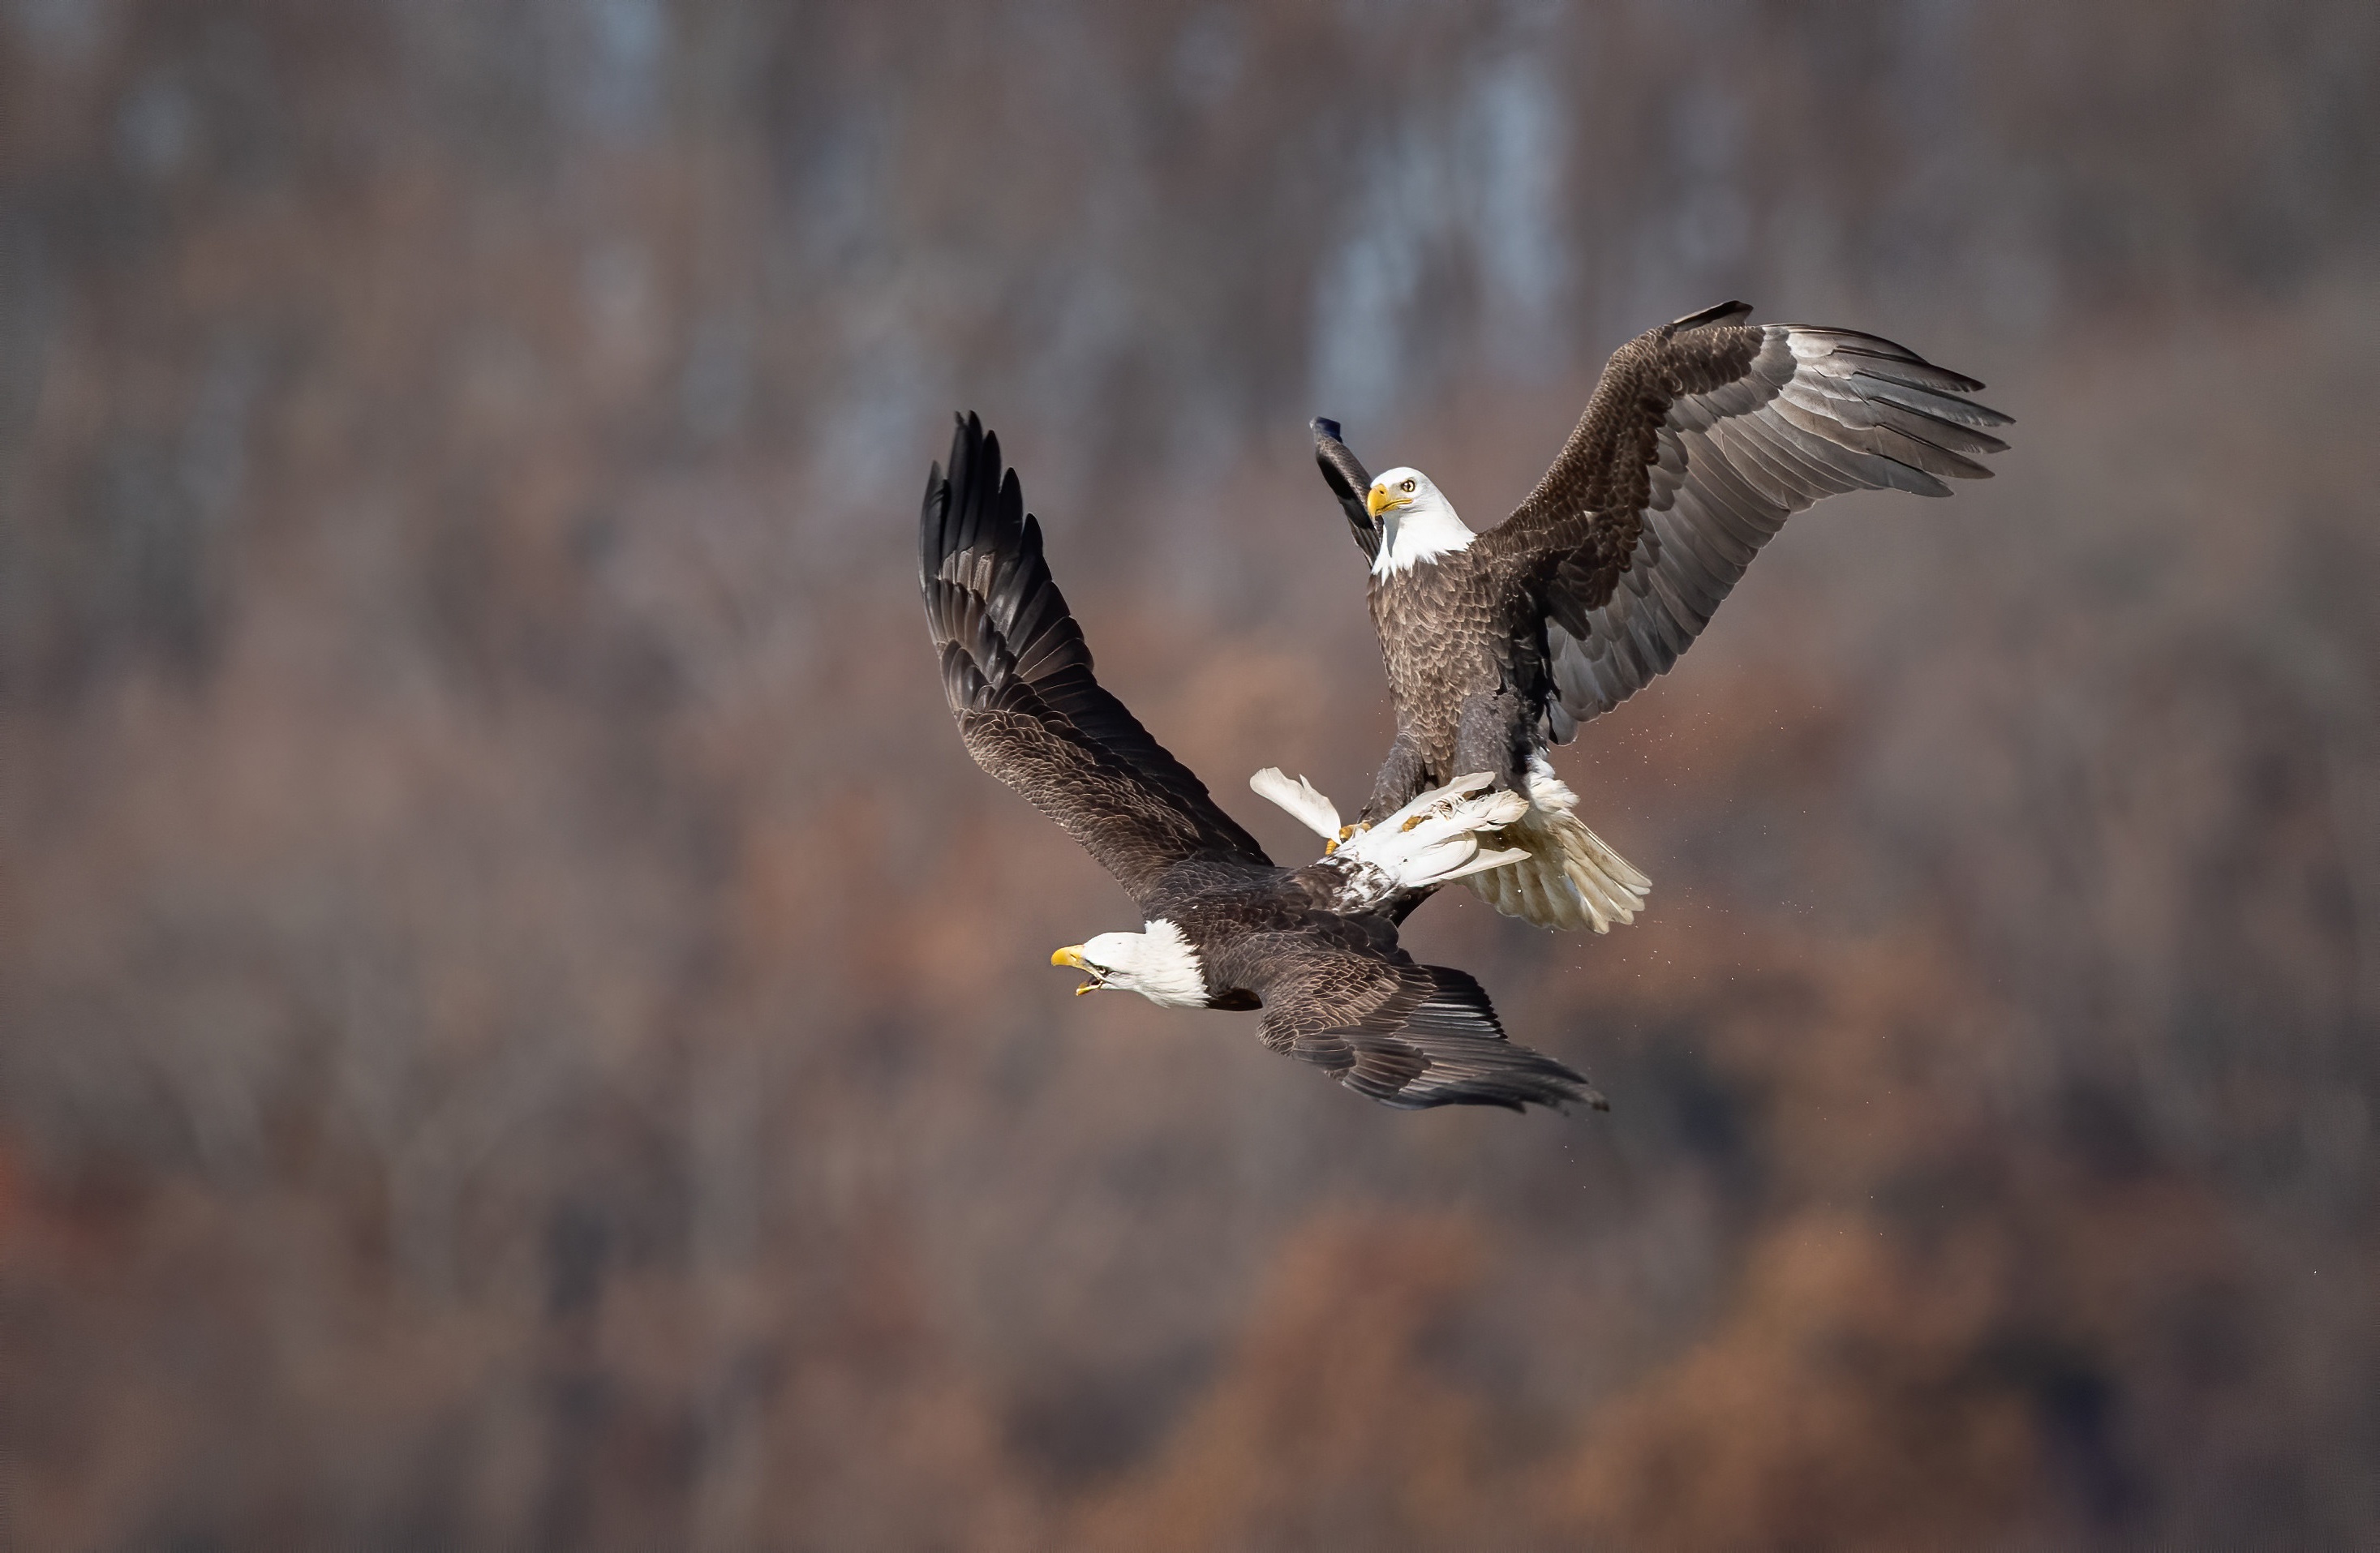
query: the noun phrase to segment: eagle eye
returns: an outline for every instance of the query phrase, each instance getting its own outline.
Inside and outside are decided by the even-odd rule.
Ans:
[[[1400,489],[1408,493],[1413,492],[1416,488],[1416,481],[1412,479],[1408,479],[1402,482]]]

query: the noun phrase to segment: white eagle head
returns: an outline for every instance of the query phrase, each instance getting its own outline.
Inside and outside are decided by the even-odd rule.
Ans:
[[[1075,989],[1077,995],[1101,989],[1133,990],[1161,1005],[1207,1007],[1209,998],[1197,953],[1173,922],[1160,917],[1146,924],[1144,933],[1111,932],[1098,935],[1078,945],[1054,951],[1050,964],[1081,970],[1090,978]]]
[[[1411,467],[1399,467],[1376,477],[1366,496],[1366,510],[1382,524],[1382,541],[1373,567],[1376,576],[1386,576],[1407,570],[1415,564],[1469,547],[1475,537],[1428,477]]]

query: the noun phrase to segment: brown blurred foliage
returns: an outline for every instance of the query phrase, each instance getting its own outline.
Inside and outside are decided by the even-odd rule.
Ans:
[[[2373,1086],[2380,1021],[2380,13],[2362,4],[1222,4],[8,0],[0,5],[0,1503],[21,1547],[2342,1547],[2380,1540]],[[1518,1037],[1586,1068],[1615,1101],[1608,1118],[1389,1113],[1259,1049],[1248,1020],[1067,996],[1048,949],[1130,921],[1127,903],[1059,833],[966,763],[941,705],[913,594],[915,496],[958,407],[1002,431],[1111,685],[1284,856],[1309,844],[1241,785],[1270,762],[1359,795],[1389,726],[1354,552],[1308,464],[1305,419],[1335,413],[1368,459],[1421,464],[1484,524],[1535,479],[1621,338],[1731,295],[1778,317],[1869,327],[1983,378],[2018,423],[1998,479],[1943,503],[1848,499],[1795,520],[1678,672],[1562,757],[1597,829],[1657,880],[1649,919],[1602,940],[1549,939],[1451,897],[1415,917],[1408,941],[1481,976]]]

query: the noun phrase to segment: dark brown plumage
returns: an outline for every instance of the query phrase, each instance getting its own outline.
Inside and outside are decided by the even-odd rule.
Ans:
[[[1258,1032],[1268,1046],[1320,1067],[1357,1092],[1393,1107],[1605,1103],[1583,1077],[1560,1062],[1506,1040],[1484,989],[1462,971],[1417,964],[1397,947],[1396,920],[1427,891],[1385,888],[1383,875],[1342,854],[1294,870],[1281,868],[1095,678],[1089,650],[1045,564],[1038,523],[1026,513],[1016,475],[1002,470],[997,441],[971,416],[958,424],[947,478],[938,466],[930,474],[920,523],[921,588],[948,699],[970,755],[1066,831],[1119,880],[1143,913],[1145,934],[1100,937],[1140,940],[1162,968],[1196,978],[1145,992],[1158,1001],[1265,1011]],[[1098,938],[1066,954],[1102,985],[1130,971],[1087,958]]]
[[[1749,305],[1731,302],[1648,332],[1615,352],[1575,430],[1534,491],[1502,525],[1415,559],[1390,538],[1399,508],[1437,498],[1423,476],[1416,494],[1378,491],[1331,421],[1315,421],[1318,463],[1373,565],[1370,597],[1400,729],[1364,813],[1374,819],[1452,771],[1485,770],[1525,787],[1532,761],[1669,669],[1704,628],[1753,557],[1791,515],[1840,491],[1889,488],[1940,497],[1949,479],[1988,477],[1978,457],[2007,446],[1985,430],[2010,419],[1962,396],[1983,386],[1886,340],[1851,331],[1748,323]],[[1572,846],[1570,867],[1533,876],[1527,864],[1469,881],[1504,909],[1555,927],[1632,915],[1628,867],[1598,843]],[[1524,899],[1566,877],[1583,902]]]

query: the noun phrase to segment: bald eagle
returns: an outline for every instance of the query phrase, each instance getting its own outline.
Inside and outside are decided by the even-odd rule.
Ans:
[[[1306,867],[1282,869],[1094,677],[1091,655],[1043,559],[1041,534],[992,438],[971,415],[958,424],[947,470],[930,472],[920,524],[920,584],[948,702],[971,757],[1057,823],[1118,880],[1140,908],[1142,929],[1099,934],[1051,956],[1087,977],[1077,990],[1131,989],[1161,1005],[1264,1011],[1257,1031],[1267,1047],[1319,1066],[1354,1091],[1401,1110],[1447,1105],[1605,1104],[1583,1076],[1560,1062],[1507,1041],[1485,990],[1463,971],[1416,963],[1397,946],[1397,922],[1440,883],[1517,860],[1517,853],[1482,851],[1478,835],[1518,820],[1526,801],[1478,773],[1408,795],[1382,823]],[[1320,828],[1336,816],[1311,787],[1267,770],[1255,784]]]
[[[1576,795],[1554,774],[1547,751],[1668,670],[1699,634],[1755,555],[1790,516],[1837,491],[1883,488],[1947,496],[1945,479],[1989,477],[1975,456],[2006,450],[1986,430],[2011,419],[1963,396],[1984,385],[1873,334],[1788,324],[1749,325],[1750,305],[1732,301],[1650,331],[1615,351],[1560,456],[1520,506],[1496,528],[1475,533],[1426,474],[1405,467],[1371,478],[1327,419],[1313,421],[1318,461],[1370,564],[1369,599],[1399,727],[1360,820],[1366,825],[1455,771],[1483,770],[1531,800],[1528,813],[1499,839],[1529,859],[1464,880],[1500,911],[1550,928],[1631,922],[1650,882],[1575,818]]]

